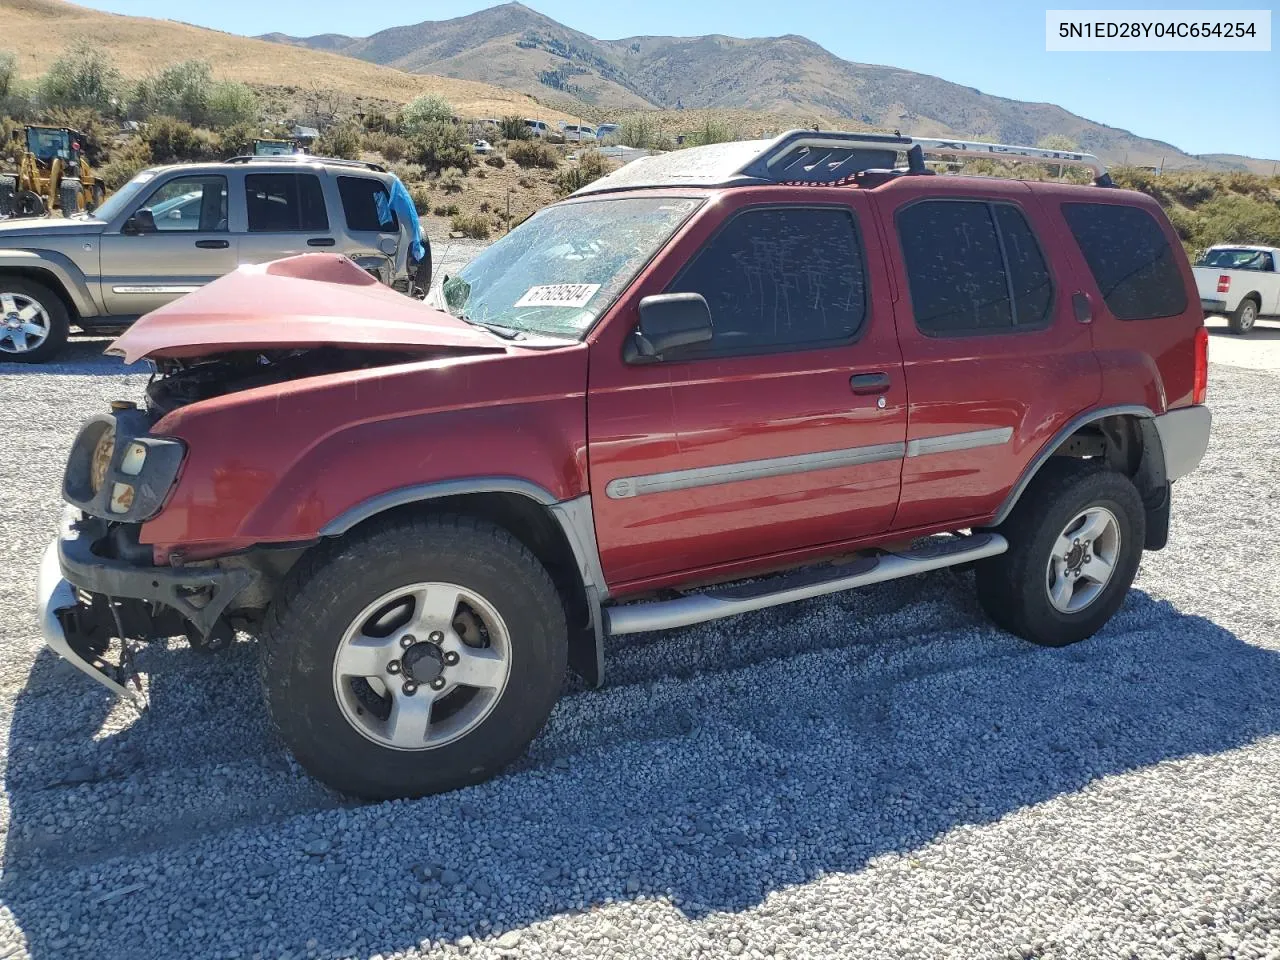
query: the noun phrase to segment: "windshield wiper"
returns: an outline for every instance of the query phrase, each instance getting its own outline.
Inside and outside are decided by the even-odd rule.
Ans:
[[[494,324],[475,322],[480,326],[484,327],[500,337],[510,340],[521,340],[526,338],[524,332],[515,329]]]
[[[471,325],[481,327],[504,339],[515,341],[524,339],[525,335],[522,331],[512,328],[476,320],[464,314],[458,314],[458,318]]]

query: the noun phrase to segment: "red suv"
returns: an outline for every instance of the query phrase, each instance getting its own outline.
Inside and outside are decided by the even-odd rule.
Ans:
[[[714,145],[637,161],[533,217],[444,281],[435,307],[405,300],[341,258],[321,254],[242,269],[140,320],[111,349],[157,366],[143,407],[122,401],[83,426],[66,466],[67,525],[42,562],[38,596],[47,642],[95,679],[128,695],[136,641],[185,634],[193,645],[216,650],[243,628],[259,633],[265,698],[285,741],[314,775],[349,794],[384,798],[445,790],[493,776],[535,737],[561,691],[567,663],[591,683],[601,682],[608,636],[687,625],[958,564],[972,565],[980,602],[996,624],[1038,645],[1061,646],[1092,636],[1120,606],[1144,551],[1166,544],[1172,482],[1195,468],[1208,445],[1206,335],[1192,271],[1168,221],[1149,197],[1113,188],[1099,167],[1095,186],[930,175],[922,147],[950,154],[988,151],[1093,165],[1088,155],[800,130],[771,141]]]

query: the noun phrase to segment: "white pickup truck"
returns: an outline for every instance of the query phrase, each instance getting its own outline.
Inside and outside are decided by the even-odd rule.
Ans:
[[[1260,316],[1280,316],[1280,248],[1242,245],[1222,245],[1209,248],[1194,265],[1193,270],[1205,314],[1224,314],[1228,317],[1230,330],[1236,334],[1247,334]]]

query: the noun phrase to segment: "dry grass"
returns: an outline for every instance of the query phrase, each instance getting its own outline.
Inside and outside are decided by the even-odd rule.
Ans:
[[[59,54],[75,40],[87,38],[105,48],[125,75],[135,79],[166,65],[194,58],[209,61],[217,77],[281,90],[281,79],[288,77],[292,92],[314,89],[331,90],[356,102],[373,98],[401,104],[427,92],[445,97],[462,116],[493,117],[506,114],[535,115],[552,122],[574,117],[539,104],[529,96],[484,83],[409,73],[346,57],[232,35],[171,21],[107,14],[56,0],[0,0],[0,48],[19,51],[19,76],[31,80],[45,71]]]

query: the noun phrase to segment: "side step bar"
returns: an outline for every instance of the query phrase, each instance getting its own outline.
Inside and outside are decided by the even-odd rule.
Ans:
[[[998,555],[1008,550],[1007,540],[997,533],[981,533],[947,540],[934,540],[910,551],[861,557],[848,563],[805,568],[751,582],[727,584],[668,600],[634,603],[605,608],[605,634],[616,635],[672,629],[891,580]]]

